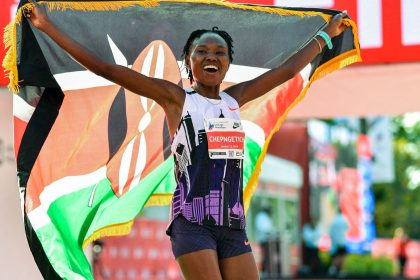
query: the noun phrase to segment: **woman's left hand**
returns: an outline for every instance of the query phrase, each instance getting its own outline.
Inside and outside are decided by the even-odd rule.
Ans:
[[[343,22],[344,17],[347,15],[346,11],[344,11],[334,16],[329,23],[324,29],[325,32],[332,38],[333,38],[341,34],[347,27]]]

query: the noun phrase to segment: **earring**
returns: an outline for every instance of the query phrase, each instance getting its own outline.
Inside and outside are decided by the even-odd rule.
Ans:
[[[191,86],[193,84],[194,80],[192,72],[188,67],[187,69],[188,79],[189,79]]]

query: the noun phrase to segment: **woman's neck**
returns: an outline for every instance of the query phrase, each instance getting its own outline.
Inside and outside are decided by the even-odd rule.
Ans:
[[[208,98],[215,99],[220,99],[219,95],[220,89],[220,85],[214,86],[207,86],[199,83],[195,83],[192,85],[192,89],[199,93],[199,94]]]

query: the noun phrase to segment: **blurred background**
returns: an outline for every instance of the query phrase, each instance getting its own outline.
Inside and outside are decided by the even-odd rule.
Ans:
[[[263,165],[258,187],[247,215],[247,230],[263,279],[302,278],[420,278],[420,17],[420,0],[251,0],[246,3],[283,6],[304,6],[348,11],[348,15],[358,24],[363,62],[334,73],[313,84],[304,100],[294,108],[281,129],[273,138]],[[148,207],[140,214],[129,236],[102,239],[94,243],[86,252],[91,260],[96,279],[182,279],[171,252],[169,241],[165,234],[169,211],[169,207]],[[8,81],[0,76],[0,173],[2,193],[0,197],[3,225],[0,234],[0,279],[41,279],[27,245],[20,211],[19,192],[17,187],[13,145],[12,94],[6,88]],[[15,0],[1,0],[0,27],[4,27],[14,16],[17,4]],[[5,51],[0,50],[1,60]]]

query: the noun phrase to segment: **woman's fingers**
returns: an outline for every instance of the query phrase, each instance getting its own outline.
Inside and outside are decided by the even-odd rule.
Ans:
[[[339,21],[341,22],[347,15],[347,10],[346,10],[342,11],[343,12],[337,14],[333,17],[333,21]]]
[[[37,9],[41,6],[34,0],[28,0],[28,1],[30,5],[26,5],[24,9],[23,8],[23,13],[25,17],[30,18],[31,16],[32,15],[36,17],[37,15],[38,10]]]
[[[31,14],[32,14],[32,10],[34,7],[38,5],[35,1],[32,0],[28,0],[28,2],[32,5],[29,5],[23,8],[23,13],[25,17],[30,18]]]
[[[341,34],[347,27],[343,22],[344,18],[347,16],[347,12],[346,10],[342,11],[342,12],[335,15],[334,15],[326,29],[327,33],[329,34],[331,38],[335,37]]]
[[[32,7],[24,7],[23,9],[23,13],[25,17],[30,18],[32,11]]]

